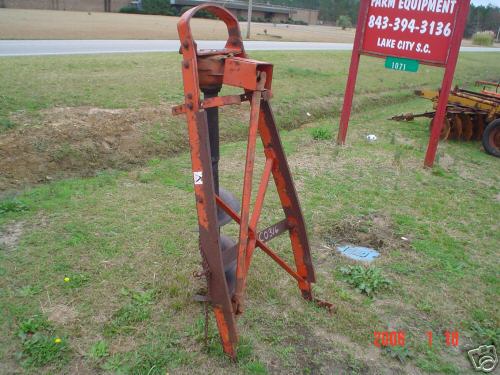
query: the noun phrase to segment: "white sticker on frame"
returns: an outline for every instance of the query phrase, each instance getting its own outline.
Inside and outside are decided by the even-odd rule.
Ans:
[[[202,185],[203,183],[202,171],[195,171],[194,173],[193,171],[194,184],[197,185]]]

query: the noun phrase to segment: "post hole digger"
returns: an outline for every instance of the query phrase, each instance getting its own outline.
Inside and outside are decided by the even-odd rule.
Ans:
[[[173,115],[185,114],[187,119],[199,230],[199,241],[208,293],[206,297],[213,309],[224,352],[235,359],[238,336],[235,318],[244,312],[244,300],[247,277],[255,248],[259,248],[295,279],[304,298],[331,309],[332,304],[314,299],[311,288],[315,277],[305,225],[298,199],[270,105],[273,65],[268,63],[249,59],[245,52],[237,19],[226,9],[216,5],[203,4],[189,10],[182,16],[178,24],[182,58],[182,74],[184,85],[184,104],[172,108]],[[241,205],[231,193],[219,187],[219,140],[218,107],[243,103],[250,102],[250,116],[243,181]],[[228,37],[225,47],[220,50],[199,51],[191,33],[190,20],[200,10],[211,13],[227,25]],[[272,226],[257,231],[267,187],[272,174],[285,218]],[[268,242],[284,232],[289,233],[296,268],[289,265],[269,247]],[[264,147],[265,164],[251,213],[252,184],[257,140],[259,134]],[[237,242],[221,233],[221,226],[233,219],[239,226],[239,234]],[[218,96],[223,84],[243,89],[242,95]]]

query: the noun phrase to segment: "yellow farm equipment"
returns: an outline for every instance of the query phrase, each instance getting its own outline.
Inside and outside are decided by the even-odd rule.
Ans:
[[[477,81],[475,85],[483,85],[482,91],[478,92],[461,89],[457,87],[450,92],[447,108],[447,114],[442,127],[441,136],[441,140],[462,140],[467,141],[474,140],[478,140],[482,141],[485,151],[490,154],[500,158],[500,83],[481,81]],[[414,92],[418,96],[431,100],[435,110],[439,97],[439,91],[427,90],[418,90]],[[417,114],[406,114],[392,117],[393,120],[401,121],[403,120],[410,121],[417,117],[425,117],[434,118],[435,112],[433,111]],[[488,90],[487,87],[493,87],[493,89]]]

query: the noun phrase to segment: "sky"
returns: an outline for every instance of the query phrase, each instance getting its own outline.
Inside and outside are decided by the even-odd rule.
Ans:
[[[485,5],[492,4],[498,6],[500,6],[500,0],[472,0],[472,4],[477,5],[475,6],[481,5]]]

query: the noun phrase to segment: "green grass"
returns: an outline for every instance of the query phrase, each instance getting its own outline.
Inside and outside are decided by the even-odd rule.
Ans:
[[[391,358],[396,359],[402,363],[404,363],[413,357],[412,356],[412,355],[408,348],[404,346],[387,346],[383,349],[383,353]]]
[[[409,97],[408,92],[419,85],[438,86],[440,70],[423,67],[423,74],[411,76],[383,70],[381,61],[366,58],[358,88],[359,97],[345,148],[311,139],[315,129],[330,129],[336,134],[337,115],[347,69],[348,54],[312,53],[258,53],[251,56],[276,62],[274,108],[283,128],[294,128],[307,121],[309,126],[281,133],[308,227],[317,274],[316,295],[336,304],[334,316],[302,299],[295,283],[261,252],[256,252],[249,279],[246,312],[238,321],[241,338],[237,364],[224,358],[213,319],[209,326],[207,347],[204,343],[204,308],[191,299],[204,285],[191,275],[200,268],[190,160],[187,152],[165,159],[154,156],[148,163],[129,172],[107,171],[92,177],[54,181],[21,191],[14,197],[0,201],[2,231],[21,221],[24,226],[14,249],[0,250],[0,311],[0,361],[9,372],[48,373],[71,373],[78,366],[95,373],[157,374],[174,373],[261,374],[380,373],[391,367],[410,374],[415,368],[431,373],[471,373],[465,349],[490,342],[498,343],[498,312],[499,294],[497,249],[500,172],[498,160],[481,152],[478,143],[449,142],[440,144],[438,168],[431,170],[421,168],[429,133],[425,119],[403,124],[385,120],[395,114],[429,109],[429,103]],[[6,114],[25,108],[36,116],[38,110],[56,105],[129,106],[181,100],[178,57],[171,54],[0,59],[19,79],[24,68],[30,91],[9,75],[2,98],[11,97]],[[370,297],[358,292],[337,270],[355,265],[332,250],[332,244],[344,238],[377,247],[382,255],[372,264],[393,284]],[[221,149],[221,185],[239,195],[246,143],[227,138]],[[476,80],[480,70],[490,78],[500,73],[491,54],[462,56],[455,81],[462,83]],[[385,352],[373,347],[373,332],[388,330],[406,331],[406,348]],[[280,220],[283,215],[273,188],[268,191],[261,227]],[[446,347],[441,334],[448,329],[460,332],[460,347],[456,350]],[[292,260],[287,239],[282,236],[270,243],[286,260]],[[425,332],[434,331],[434,346],[429,349]],[[317,78],[308,71],[318,68],[330,76]],[[222,230],[234,238],[238,229],[230,225]],[[81,90],[88,84],[83,76],[95,84],[94,90]],[[377,142],[366,142],[366,134],[377,134]],[[155,133],[151,138],[162,143],[164,135]],[[49,67],[60,64],[59,77]],[[263,159],[257,158],[259,176]],[[140,74],[141,82],[130,78]],[[162,90],[171,94],[157,95]]]
[[[93,360],[97,361],[109,356],[109,347],[106,341],[100,340],[91,346],[91,347],[88,354],[88,357]]]
[[[114,313],[110,322],[104,327],[103,334],[106,336],[114,336],[123,333],[130,333],[134,331],[134,324],[149,320],[151,316],[151,309],[150,305],[153,303],[154,295],[154,291],[151,290],[146,292],[133,293],[132,296],[131,301]],[[124,294],[129,294],[126,290]]]
[[[10,119],[4,117],[0,117],[0,134],[5,131],[12,129],[16,126],[15,125]]]
[[[184,116],[172,117],[170,107],[183,101],[180,67],[180,55],[171,53],[153,53],[149,54],[127,54],[6,58],[0,59],[0,80],[3,84],[0,96],[0,118],[6,121],[10,129],[3,128],[2,133],[13,137],[6,145],[6,155],[22,151],[18,163],[27,167],[12,170],[5,157],[0,159],[0,169],[5,169],[5,175],[0,175],[0,189],[16,189],[24,183],[36,183],[47,180],[94,174],[96,170],[119,169],[131,169],[147,163],[149,159],[171,157],[189,149],[188,139]],[[272,101],[278,125],[283,130],[295,129],[307,123],[338,115],[341,109],[350,55],[344,52],[254,52],[251,57],[274,63]],[[387,71],[381,59],[364,57],[360,68],[353,111],[369,111],[375,108],[414,99],[414,89],[427,88],[436,89],[440,84],[443,72],[440,68],[422,66],[419,73],[410,76],[403,72]],[[497,71],[489,61],[493,54],[469,54],[460,55],[455,84],[470,86],[479,77],[493,81],[498,76]],[[221,108],[220,133],[222,144],[244,139],[246,135],[246,105]],[[224,89],[222,94],[241,93],[235,89]],[[329,128],[321,137],[335,136]],[[69,131],[77,124],[87,125],[78,127],[78,131]],[[103,112],[102,108],[113,109],[118,112]],[[24,132],[26,128],[32,128],[33,132]],[[430,109],[430,103],[426,103],[425,109]],[[147,174],[141,181],[147,182]]]
[[[332,131],[331,129],[321,128],[313,128],[311,131],[311,135],[314,140],[328,140],[332,139]]]
[[[14,198],[10,199],[6,199],[0,202],[0,215],[4,215],[10,212],[18,212],[27,211],[28,207],[22,202],[16,199],[17,198]]]
[[[22,110],[30,113],[57,106],[92,106],[104,108],[139,108],[144,105],[155,105],[159,103],[180,104],[183,99],[182,81],[180,71],[181,55],[170,53],[152,53],[148,54],[126,54],[38,57],[12,57],[0,59],[0,77],[3,89],[0,95],[0,117],[6,118],[13,112]],[[273,101],[279,124],[289,129],[308,120],[307,111],[315,118],[339,113],[347,73],[350,54],[345,52],[308,52],[284,52],[252,52],[251,57],[274,63]],[[422,66],[419,74],[410,76],[400,72],[387,72],[381,59],[364,57],[360,68],[355,105],[363,107],[381,105],[395,96],[411,96],[413,89],[424,87],[438,88],[442,75],[442,69]],[[457,70],[456,84],[473,83],[479,75],[485,79],[494,79],[498,75],[494,65],[488,63],[493,54],[461,54]],[[161,141],[162,135],[153,130],[153,141]]]
[[[379,269],[375,267],[351,266],[341,267],[340,271],[343,276],[344,281],[345,281],[351,285],[360,292],[370,296],[372,296],[381,290],[387,288],[391,285],[391,281],[385,278]]]
[[[67,340],[56,335],[52,326],[46,319],[40,315],[36,315],[21,322],[18,327],[18,336],[21,340],[21,351],[15,354],[22,366],[26,368],[40,367],[48,365],[53,365],[56,367],[60,367],[68,362],[68,356],[70,349]]]

